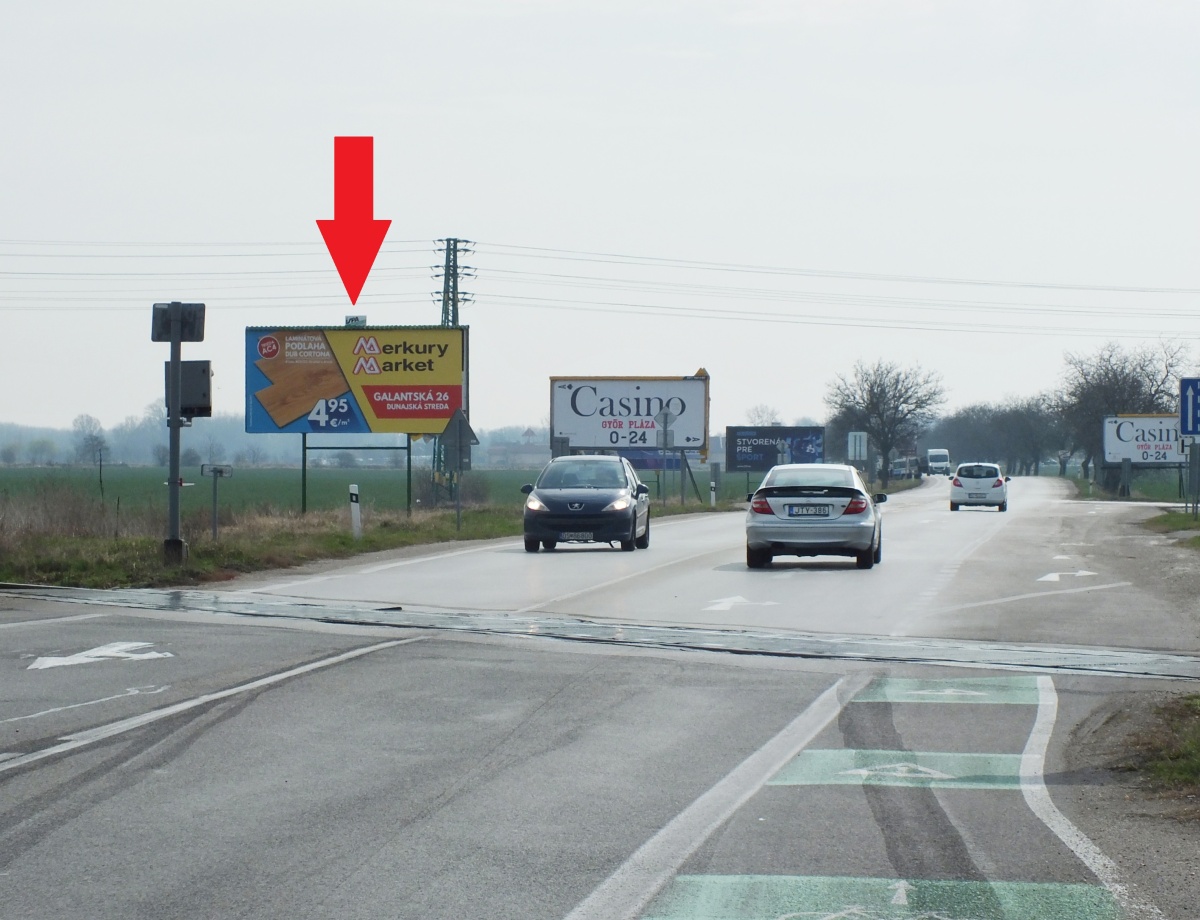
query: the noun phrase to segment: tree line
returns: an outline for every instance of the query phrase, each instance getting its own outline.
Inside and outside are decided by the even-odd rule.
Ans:
[[[998,402],[973,404],[944,415],[937,412],[947,399],[939,375],[916,366],[905,367],[893,362],[857,363],[851,373],[837,376],[828,386],[825,399],[830,415],[826,423],[826,445],[845,445],[849,431],[865,431],[874,449],[885,459],[880,477],[886,485],[890,473],[886,458],[916,454],[920,446],[947,448],[953,458],[998,460],[1011,474],[1038,474],[1045,459],[1055,458],[1063,475],[1071,459],[1078,459],[1084,477],[1100,472],[1106,486],[1113,489],[1118,471],[1096,467],[1102,459],[1104,416],[1124,414],[1177,414],[1179,382],[1192,362],[1185,346],[1165,341],[1153,346],[1126,348],[1110,342],[1091,354],[1067,352],[1061,380],[1054,389],[1026,397],[1007,397]]]

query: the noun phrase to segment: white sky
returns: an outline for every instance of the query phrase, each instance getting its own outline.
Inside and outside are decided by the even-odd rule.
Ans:
[[[244,404],[243,331],[247,325],[340,325],[346,313],[365,313],[372,324],[438,324],[433,239],[453,236],[477,241],[463,321],[471,326],[472,425],[478,429],[546,423],[550,375],[712,375],[712,430],[743,423],[755,403],[776,406],[785,422],[825,415],[825,389],[835,374],[880,358],[939,372],[951,408],[1049,389],[1061,376],[1064,351],[1092,352],[1110,338],[1127,344],[1200,337],[1200,5],[1190,2],[839,2],[831,0],[740,2],[508,1],[87,2],[9,3],[0,35],[3,141],[0,145],[0,421],[65,427],[82,412],[110,427],[161,397],[166,346],[149,342],[152,302],[184,299],[208,304],[206,342],[184,347],[184,358],[213,361],[217,412],[240,412]],[[375,136],[375,215],[394,223],[357,307],[350,306],[314,222],[333,215],[333,136]],[[927,279],[1021,282],[1011,285],[933,283]]]

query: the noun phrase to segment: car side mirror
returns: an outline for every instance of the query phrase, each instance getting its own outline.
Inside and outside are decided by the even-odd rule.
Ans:
[[[650,490],[646,484],[639,482],[635,490],[635,493],[637,496],[648,495]]]
[[[1011,477],[1009,476],[1005,476],[1004,479],[1005,482],[1007,482],[1011,481]]]
[[[530,494],[534,488],[532,484],[526,484],[521,486],[520,491],[524,494]]]
[[[747,493],[746,499],[747,503],[753,501],[754,493]]]
[[[874,501],[877,503],[882,503],[887,502],[888,498],[887,494],[883,493],[879,493],[874,496]]]

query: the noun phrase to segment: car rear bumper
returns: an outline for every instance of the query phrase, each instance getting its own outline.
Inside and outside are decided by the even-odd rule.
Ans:
[[[984,498],[972,498],[966,490],[951,489],[950,502],[961,506],[979,506],[996,507],[1007,502],[1007,497],[1004,493],[996,495],[990,493]]]
[[[746,523],[746,545],[756,550],[769,549],[772,553],[794,555],[855,555],[873,547],[875,539],[875,522],[870,520],[859,522],[834,522],[817,525],[803,525],[782,521],[768,519]]]

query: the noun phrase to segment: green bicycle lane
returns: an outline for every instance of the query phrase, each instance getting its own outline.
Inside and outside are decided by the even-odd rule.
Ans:
[[[644,920],[1053,920],[1116,920],[1129,916],[1162,917],[1151,906],[1143,913],[1122,905],[1080,854],[1080,847],[1066,844],[1045,791],[1040,759],[1028,752],[1040,731],[1048,736],[1044,708],[1051,679],[1023,674],[938,680],[876,678],[842,708],[837,718],[771,778],[681,866],[677,874],[639,915]]]

